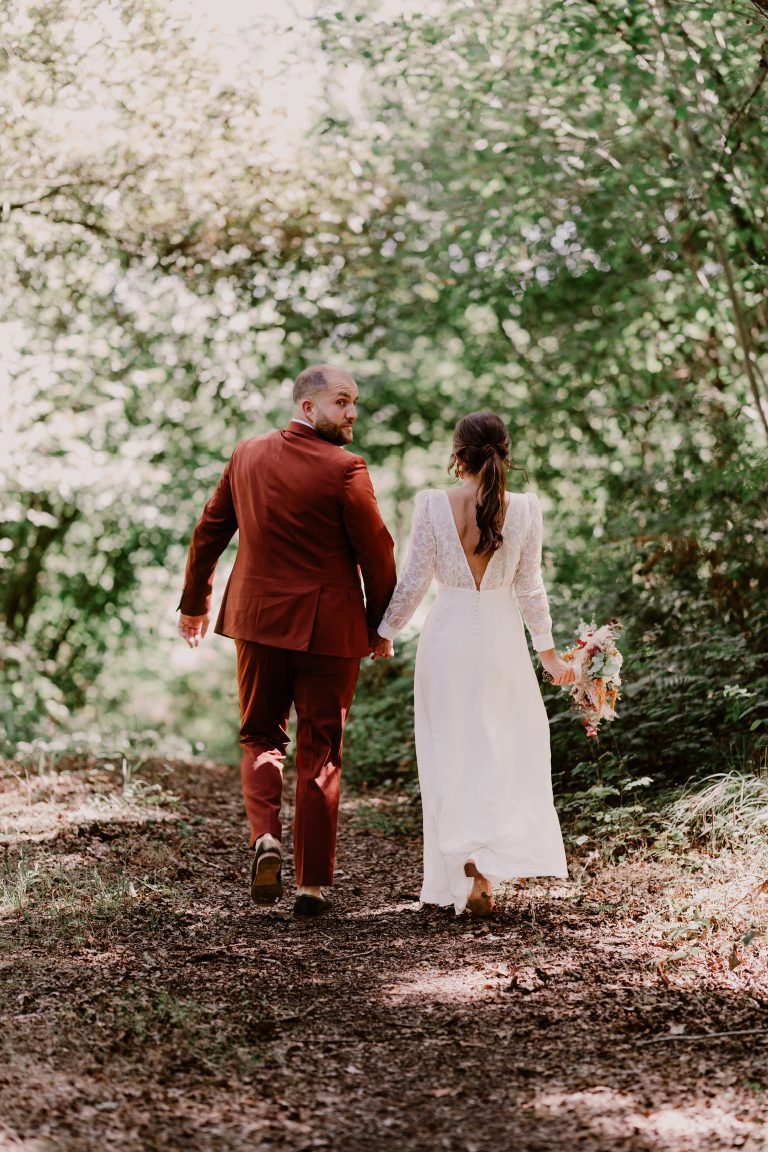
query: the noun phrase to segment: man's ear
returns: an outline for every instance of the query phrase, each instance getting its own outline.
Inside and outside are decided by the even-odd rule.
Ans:
[[[301,406],[301,410],[304,418],[311,422],[314,419],[315,409],[314,403],[311,398],[307,397],[303,399]]]

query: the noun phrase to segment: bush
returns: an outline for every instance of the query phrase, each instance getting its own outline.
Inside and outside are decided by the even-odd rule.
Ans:
[[[569,789],[583,781],[587,765],[592,765],[593,783],[615,783],[620,777],[651,776],[659,787],[679,784],[720,771],[755,770],[762,761],[768,741],[768,661],[765,656],[768,619],[760,622],[750,638],[707,617],[707,605],[693,601],[667,616],[663,627],[646,612],[629,619],[620,645],[625,653],[624,683],[616,722],[602,727],[598,741],[588,742],[570,715],[567,693],[548,688],[544,696],[550,713],[554,776],[560,787]],[[664,615],[664,598],[657,599],[652,615]],[[606,616],[621,610],[616,602],[607,609]]]
[[[556,554],[559,581],[553,582],[553,615],[560,626],[576,609],[588,620],[594,613],[599,623],[616,616],[625,624],[620,646],[625,655],[624,684],[616,722],[605,728],[593,748],[567,718],[567,694],[551,689],[545,693],[552,721],[553,765],[559,786],[567,790],[583,781],[585,763],[592,765],[593,783],[614,784],[621,779],[650,775],[659,789],[722,772],[759,770],[768,748],[768,604],[763,590],[768,586],[768,457],[736,443],[732,455],[708,462],[696,458],[697,445],[684,445],[665,476],[622,476],[610,503],[603,537],[572,540]]]
[[[399,785],[415,779],[416,769],[414,728],[413,679],[417,638],[398,643],[396,655],[390,660],[364,661],[344,740],[344,779],[357,787],[368,785]]]
[[[4,628],[0,624],[0,757],[10,757],[20,743],[41,736],[52,736],[69,717],[69,711],[59,688],[53,679],[54,667],[36,653],[32,645],[22,640],[10,640]]]

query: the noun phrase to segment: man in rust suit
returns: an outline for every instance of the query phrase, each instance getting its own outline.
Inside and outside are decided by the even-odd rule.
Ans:
[[[250,894],[257,903],[270,903],[282,896],[281,807],[282,765],[288,741],[287,724],[292,703],[297,713],[294,850],[297,896],[294,911],[298,916],[316,916],[331,906],[321,889],[333,881],[343,728],[353,697],[362,656],[391,656],[393,647],[375,632],[396,584],[393,543],[379,512],[364,459],[342,449],[352,441],[359,392],[351,375],[331,366],[321,365],[304,370],[295,382],[293,418],[288,427],[238,444],[193,533],[187,563],[179,631],[189,645],[196,648],[208,628],[213,575],[217,560],[236,531],[239,535],[237,555],[214,630],[236,640],[242,747],[241,780],[254,855]]]

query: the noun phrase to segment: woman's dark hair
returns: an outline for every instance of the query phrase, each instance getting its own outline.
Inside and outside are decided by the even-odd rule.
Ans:
[[[506,472],[512,466],[509,456],[509,434],[503,421],[493,412],[481,411],[468,414],[457,422],[453,437],[453,451],[448,467],[449,473],[456,465],[468,473],[479,477],[476,514],[480,537],[474,554],[481,555],[495,552],[503,542],[502,530],[505,514]]]

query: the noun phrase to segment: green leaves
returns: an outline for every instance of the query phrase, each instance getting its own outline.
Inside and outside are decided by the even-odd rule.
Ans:
[[[768,165],[760,134],[767,93],[758,83],[762,32],[738,11],[703,2],[660,9],[635,0],[599,7],[585,0],[558,7],[476,0],[470,12],[456,0],[386,21],[358,4],[306,23],[314,68],[323,43],[324,94],[314,135],[278,160],[253,69],[227,71],[155,0],[112,11],[95,0],[3,10],[2,102],[11,112],[0,146],[8,365],[0,466],[0,606],[8,628],[55,677],[67,706],[82,701],[107,655],[147,627],[138,588],[167,589],[193,522],[236,441],[286,419],[291,378],[312,359],[338,359],[356,371],[365,407],[356,446],[374,463],[390,519],[406,535],[414,487],[443,481],[452,425],[468,409],[495,407],[511,426],[515,459],[528,468],[547,503],[549,577],[563,627],[588,611],[615,612],[629,621],[643,690],[626,694],[620,756],[676,774],[726,750],[736,721],[722,697],[706,698],[697,629],[714,630],[718,670],[738,651],[750,690],[765,674],[757,637],[763,622],[753,579],[763,580],[766,482],[753,446],[761,442],[768,372],[764,210]],[[766,737],[757,714],[744,719],[756,742]],[[664,694],[671,674],[680,679],[680,698]],[[727,734],[705,749],[706,726]],[[690,717],[675,737],[675,707]],[[574,750],[556,745],[561,766]]]

